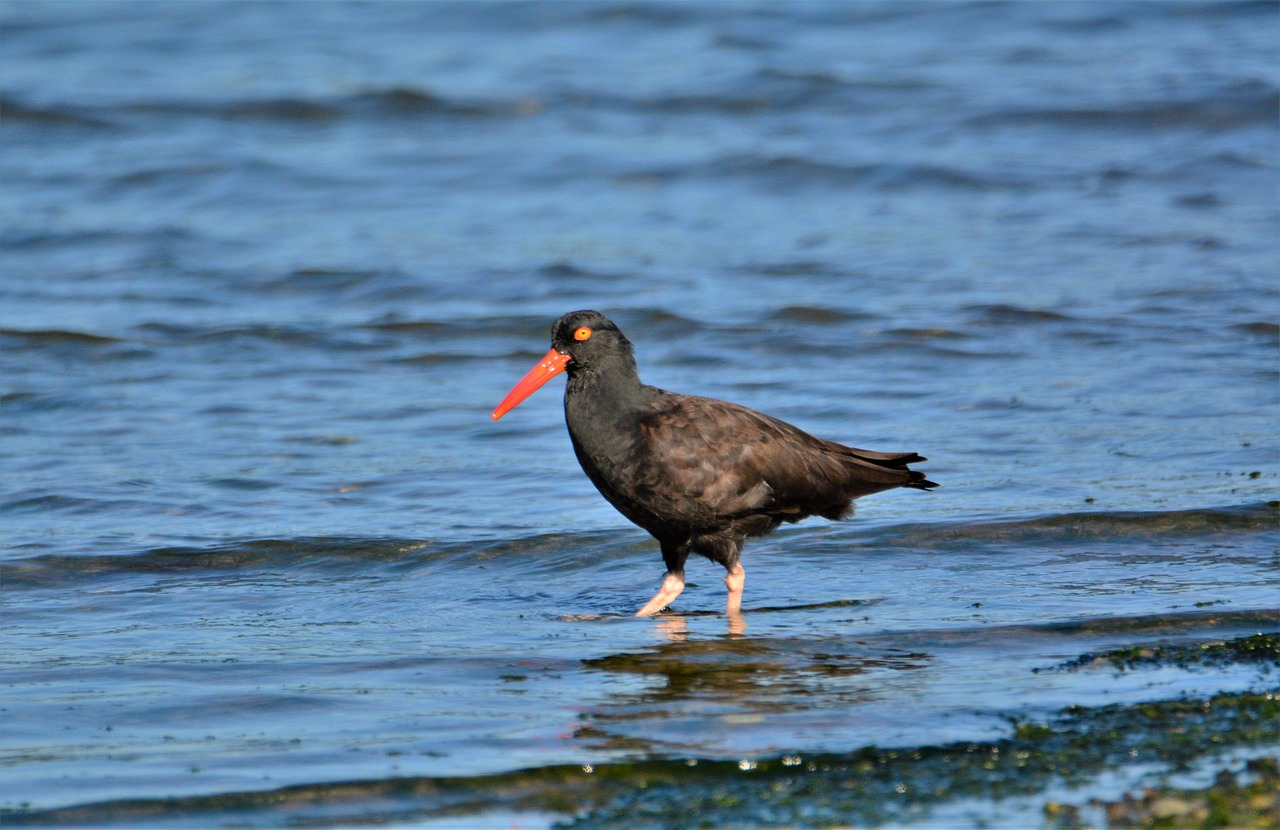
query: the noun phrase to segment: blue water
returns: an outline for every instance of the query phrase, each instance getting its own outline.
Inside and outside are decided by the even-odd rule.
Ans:
[[[0,3],[0,379],[3,639],[0,807],[33,809],[354,780],[473,774],[630,758],[741,758],[976,739],[1009,730],[1008,715],[1254,687],[1262,680],[1246,669],[1125,675],[1032,673],[1084,652],[1165,638],[1225,638],[1280,626],[1275,500],[1280,497],[1280,208],[1280,19],[1273,4],[947,3],[45,3]],[[720,618],[720,573],[699,559],[674,613],[645,622],[627,616],[656,590],[663,568],[654,543],[606,505],[575,465],[553,383],[495,425],[487,413],[547,348],[551,321],[578,307],[605,310],[635,342],[643,379],[664,388],[734,400],[856,447],[920,452],[940,490],[873,495],[847,524],[808,523],[748,545],[745,633]],[[714,673],[747,651],[766,675]],[[681,683],[671,661],[721,680]]]

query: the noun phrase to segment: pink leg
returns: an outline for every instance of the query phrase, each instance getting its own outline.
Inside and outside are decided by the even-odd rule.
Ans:
[[[639,617],[645,617],[652,616],[671,604],[680,594],[686,585],[683,573],[679,572],[668,572],[658,593],[643,607],[635,615]]]
[[[743,589],[745,582],[745,572],[740,564],[735,563],[725,576],[724,581],[728,591],[726,613],[730,616],[740,614]]]

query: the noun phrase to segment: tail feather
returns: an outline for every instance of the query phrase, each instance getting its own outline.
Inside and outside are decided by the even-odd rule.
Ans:
[[[908,488],[919,489],[927,491],[940,486],[940,485],[927,479],[924,473],[917,471],[910,471],[911,479],[902,486]]]
[[[902,453],[898,452],[878,452],[852,448],[847,448],[849,454],[866,461],[885,467],[893,469],[904,469],[909,464],[927,461],[925,457],[913,452]]]
[[[903,453],[878,452],[849,448],[849,454],[862,461],[869,462],[880,467],[897,471],[906,471],[910,478],[899,486],[916,489],[928,490],[941,486],[927,479],[924,473],[908,469],[909,464],[927,461],[927,458],[913,452]]]

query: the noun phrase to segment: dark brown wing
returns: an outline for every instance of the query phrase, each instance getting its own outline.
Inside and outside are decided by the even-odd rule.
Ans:
[[[694,526],[707,526],[757,512],[792,520],[809,514],[839,515],[852,498],[925,480],[922,474],[905,469],[908,462],[924,460],[914,453],[875,453],[852,448],[812,436],[791,425],[745,407],[722,401],[653,390],[654,395],[641,422],[636,450],[637,495],[646,502]]]

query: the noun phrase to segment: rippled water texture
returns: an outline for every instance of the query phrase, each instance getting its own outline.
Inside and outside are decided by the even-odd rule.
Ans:
[[[1280,152],[1280,19],[1270,3],[343,4],[7,2],[0,6],[0,508],[4,659],[0,672],[0,802],[6,823],[314,824],[591,821],[574,803],[458,794],[556,789],[566,768],[701,761],[703,779],[800,757],[857,758],[871,747],[914,749],[1010,739],[1014,726],[1067,710],[1275,688],[1267,663],[1111,671],[1054,668],[1106,648],[1217,642],[1280,630],[1280,561],[1277,557],[1280,221],[1276,198]],[[605,310],[631,336],[647,383],[737,401],[856,447],[921,452],[938,491],[876,494],[846,524],[806,523],[748,545],[745,629],[725,619],[718,569],[697,559],[675,610],[654,620],[631,619],[664,570],[654,543],[605,504],[575,464],[553,383],[495,425],[488,412],[547,348],[551,321],[578,307]],[[730,823],[1038,823],[1040,802],[952,792],[939,783],[938,799],[909,814],[862,812],[716,813]],[[1077,803],[1160,770],[1139,756],[1072,785]],[[1222,764],[1280,749],[1280,741],[1223,750]],[[413,805],[389,808],[403,779]]]

